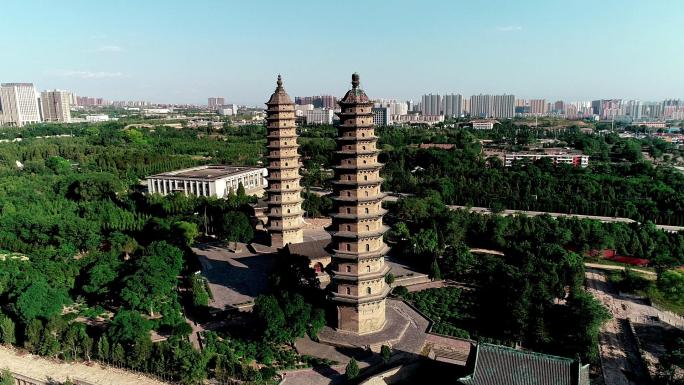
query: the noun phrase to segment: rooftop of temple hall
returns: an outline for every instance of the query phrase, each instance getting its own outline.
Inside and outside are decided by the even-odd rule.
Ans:
[[[205,165],[196,167],[162,173],[150,176],[149,178],[183,178],[209,180],[215,180],[261,169],[257,167],[244,167],[221,165]]]

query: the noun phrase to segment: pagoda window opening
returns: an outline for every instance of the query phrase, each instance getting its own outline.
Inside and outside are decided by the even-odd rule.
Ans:
[[[346,272],[351,272],[351,266],[347,265],[346,268]]]
[[[350,244],[346,244],[346,251],[351,251],[351,246]]]
[[[351,295],[351,288],[349,287],[346,288],[346,293],[347,295]]]
[[[365,247],[366,251],[370,251],[370,244],[366,244]]]
[[[367,267],[367,272],[370,273],[371,271],[371,267],[369,264]]]
[[[372,290],[371,287],[368,287],[367,290],[367,294],[370,294],[368,295],[372,294]]]

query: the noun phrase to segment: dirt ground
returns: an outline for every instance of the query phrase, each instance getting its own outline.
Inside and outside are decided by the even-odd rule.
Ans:
[[[649,324],[654,319],[666,316],[662,312],[637,299],[620,297],[612,288],[602,273],[597,270],[588,269],[586,274],[588,290],[606,306],[613,317],[601,328],[600,339],[600,353],[604,376],[608,385],[639,385],[648,382],[647,368],[642,364],[637,346],[637,342],[629,329],[628,318],[634,325]]]
[[[161,385],[166,383],[144,376],[123,370],[105,367],[95,363],[90,366],[83,363],[70,363],[54,361],[29,354],[21,356],[16,351],[0,346],[0,369],[8,368],[11,372],[39,380],[64,382],[68,378],[74,380],[80,380],[95,385]]]

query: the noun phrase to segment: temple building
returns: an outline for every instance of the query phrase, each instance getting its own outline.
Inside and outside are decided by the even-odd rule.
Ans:
[[[299,170],[300,166],[295,121],[295,106],[291,99],[282,86],[282,80],[279,74],[276,89],[266,104],[267,105],[268,175],[267,179],[268,183],[267,196],[268,209],[267,214],[268,219],[267,228],[271,238],[271,246],[280,248],[291,243],[299,243],[303,241],[302,203]]]
[[[357,334],[373,333],[382,329],[385,324],[385,300],[390,290],[384,279],[390,268],[385,263],[384,257],[388,249],[382,238],[388,227],[383,225],[383,216],[386,212],[381,205],[382,199],[380,171],[383,165],[378,162],[377,138],[373,126],[372,103],[359,85],[359,74],[352,74],[352,87],[339,103],[340,107],[336,157],[338,165],[334,167],[336,180],[333,184],[333,206],[332,223],[328,229],[332,238],[330,246],[332,257],[332,299],[337,309],[337,329]]]

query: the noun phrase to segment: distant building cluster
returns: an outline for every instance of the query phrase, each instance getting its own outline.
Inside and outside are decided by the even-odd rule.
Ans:
[[[318,96],[309,96],[295,97],[295,105],[313,105],[314,108],[322,108],[333,109],[337,108],[337,99],[335,96],[327,95],[322,95]]]

